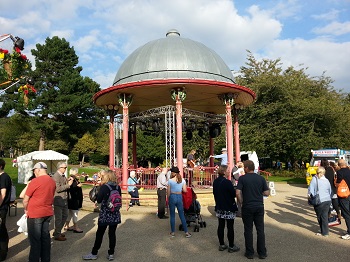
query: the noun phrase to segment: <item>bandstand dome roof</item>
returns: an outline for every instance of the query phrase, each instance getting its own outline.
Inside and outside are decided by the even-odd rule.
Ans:
[[[203,44],[186,38],[180,37],[180,33],[177,30],[173,29],[167,32],[166,37],[151,41],[140,47],[130,54],[122,64],[117,73],[113,82],[113,86],[102,90],[94,95],[94,101],[97,105],[102,107],[110,104],[118,104],[116,96],[120,93],[126,93],[134,95],[132,104],[129,108],[129,112],[138,112],[163,105],[174,104],[170,94],[172,89],[177,88],[184,88],[187,94],[186,98],[183,102],[183,107],[190,109],[204,112],[219,113],[225,113],[225,108],[217,96],[224,93],[231,93],[235,94],[235,102],[245,106],[251,104],[255,98],[255,93],[248,88],[235,84],[232,73],[221,57],[214,51]]]
[[[181,79],[201,79],[219,81],[234,83],[233,76],[230,70],[221,57],[214,51],[199,42],[180,37],[179,31],[173,30],[168,31],[165,38],[152,41],[136,49],[124,62],[118,71],[114,80],[113,85],[131,82],[148,80],[180,78]]]

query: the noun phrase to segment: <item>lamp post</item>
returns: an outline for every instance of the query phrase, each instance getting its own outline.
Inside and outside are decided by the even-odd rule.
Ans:
[[[110,104],[108,105],[104,105],[104,108],[109,116],[109,140],[110,144],[109,153],[109,168],[113,170],[115,167],[115,137],[114,122],[114,118],[115,116],[118,112],[119,107],[116,105]]]
[[[227,162],[229,173],[228,179],[230,180],[231,178],[231,171],[233,167],[233,135],[232,116],[231,114],[232,106],[234,103],[234,99],[238,96],[232,93],[226,93],[224,94],[219,95],[219,99],[222,101],[225,106],[226,114],[226,125],[227,145]]]
[[[183,158],[182,137],[182,103],[186,98],[186,93],[184,88],[176,88],[171,90],[171,97],[176,103],[176,146],[177,166],[180,170],[180,174],[183,175]]]
[[[118,95],[118,100],[119,104],[123,107],[123,131],[122,138],[123,136],[122,157],[122,179],[123,189],[126,189],[126,187],[128,176],[128,134],[129,118],[129,114],[128,109],[131,104],[133,100],[133,96],[130,94],[122,93]]]

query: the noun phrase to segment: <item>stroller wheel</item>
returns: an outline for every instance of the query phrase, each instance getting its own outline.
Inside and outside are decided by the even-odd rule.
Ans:
[[[179,231],[182,231],[183,229],[183,227],[181,223],[179,226]]]
[[[199,222],[200,227],[203,228],[204,227],[203,222]]]
[[[194,232],[199,232],[199,226],[197,224],[194,229]]]
[[[206,227],[206,222],[204,222],[206,221],[202,222],[205,229]]]

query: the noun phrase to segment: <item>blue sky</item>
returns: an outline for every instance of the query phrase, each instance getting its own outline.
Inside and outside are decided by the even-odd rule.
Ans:
[[[30,50],[38,43],[43,44],[46,38],[54,36],[64,37],[75,49],[79,59],[79,63],[83,68],[82,75],[90,77],[101,85],[102,89],[111,86],[120,65],[135,49],[150,41],[164,37],[168,30],[174,28],[180,32],[182,37],[201,42],[218,53],[233,71],[237,71],[245,64],[247,56],[246,50],[250,50],[257,59],[267,58],[272,60],[280,58],[284,67],[307,68],[307,73],[311,76],[320,76],[323,72],[334,80],[333,86],[340,91],[350,93],[350,0],[262,0],[258,1],[246,0],[235,1],[229,0],[179,0],[175,1],[157,0],[68,0],[54,1],[40,0],[22,1],[20,5],[11,0],[0,0],[0,35],[9,33],[24,39],[26,43],[24,53],[33,61]],[[7,41],[0,42],[0,49],[12,43]]]

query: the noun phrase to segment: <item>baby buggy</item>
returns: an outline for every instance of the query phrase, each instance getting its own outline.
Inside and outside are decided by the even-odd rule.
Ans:
[[[203,221],[200,211],[201,207],[199,201],[197,200],[197,196],[195,192],[194,192],[192,188],[188,187],[186,194],[184,191],[182,194],[183,199],[184,213],[187,225],[188,227],[189,225],[190,227],[191,223],[195,223],[194,232],[199,232],[199,227],[204,228],[202,227],[206,227],[206,223],[207,222]],[[179,230],[183,230],[183,227],[181,223],[179,226]]]

